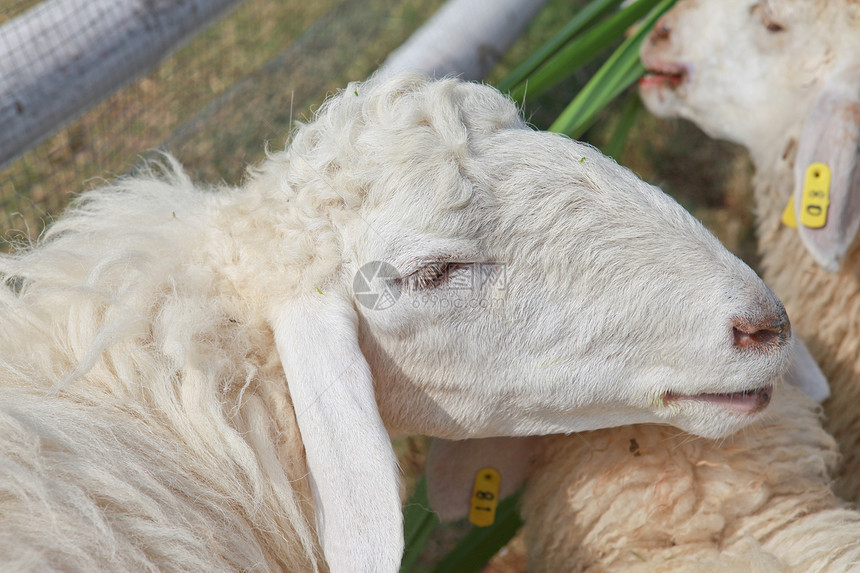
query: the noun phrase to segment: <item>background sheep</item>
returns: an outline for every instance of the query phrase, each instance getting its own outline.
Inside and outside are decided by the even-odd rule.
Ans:
[[[652,74],[643,81],[641,91],[647,107],[658,115],[690,118],[711,135],[740,143],[749,149],[756,166],[755,182],[757,222],[764,278],[784,300],[797,334],[805,340],[830,382],[833,398],[825,403],[826,427],[833,432],[845,458],[838,472],[837,491],[849,500],[860,501],[860,411],[856,406],[860,397],[860,282],[860,255],[855,237],[860,220],[860,172],[857,161],[860,136],[860,4],[851,0],[810,0],[729,1],[694,0],[681,2],[661,21],[642,51],[643,62]],[[827,224],[822,228],[789,228],[781,222],[781,215],[792,196],[799,221],[804,173],[812,162],[827,162],[832,172]]]
[[[0,557],[10,569],[147,570],[320,570],[320,550],[332,571],[395,571],[403,548],[397,472],[388,434],[419,433],[456,438],[580,431],[611,425],[664,421],[703,435],[719,436],[749,424],[768,403],[772,382],[786,366],[788,326],[782,306],[761,281],[672,200],[587,146],[526,128],[513,103],[488,86],[405,77],[353,85],[324,105],[314,122],[299,128],[288,150],[274,154],[239,189],[200,190],[173,164],[162,176],[148,172],[87,194],[33,248],[0,260],[7,288],[0,290],[0,424]],[[483,263],[506,265],[506,296],[493,305],[469,304],[492,299],[494,284],[479,273]],[[380,297],[357,303],[362,282]],[[386,275],[378,260],[401,271]]]

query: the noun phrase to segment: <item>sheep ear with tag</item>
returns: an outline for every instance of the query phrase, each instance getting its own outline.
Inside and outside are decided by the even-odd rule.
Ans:
[[[443,521],[450,521],[466,517],[470,513],[472,495],[476,474],[484,468],[491,467],[498,470],[501,480],[498,498],[501,499],[515,492],[528,476],[540,450],[540,437],[502,437],[498,438],[470,439],[455,441],[439,439],[433,440],[428,456],[426,472],[430,505]]]
[[[794,204],[799,234],[806,248],[823,268],[834,272],[838,270],[860,227],[860,135],[860,69],[851,69],[834,74],[819,97],[804,124],[799,143],[795,169]]]
[[[348,295],[329,291],[324,294],[317,293],[280,305],[271,317],[275,340],[286,377],[306,454],[315,504],[318,535],[331,572],[396,572],[399,567],[403,549],[402,514],[399,495],[399,470],[390,440],[377,408],[370,369],[359,347],[356,311]]]

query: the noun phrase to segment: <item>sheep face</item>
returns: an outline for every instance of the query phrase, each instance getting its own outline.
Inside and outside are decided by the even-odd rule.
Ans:
[[[362,341],[374,371],[381,413],[395,431],[425,433],[453,438],[556,433],[641,422],[667,422],[704,436],[722,436],[753,420],[767,402],[765,395],[785,364],[788,323],[780,303],[759,279],[668,197],[588,147],[554,135],[513,128],[471,142],[472,156],[445,176],[423,173],[420,161],[410,161],[396,180],[409,183],[363,213],[355,232],[351,268],[364,268],[382,260],[398,271],[376,281],[377,292],[392,291],[390,306],[357,305],[362,317]],[[765,333],[763,344],[740,348],[738,329]],[[452,198],[448,204],[415,199],[416,194]]]
[[[680,116],[694,121],[710,135],[746,145],[758,166],[793,162],[795,218],[801,223],[798,231],[806,248],[825,270],[838,270],[860,227],[860,79],[860,5],[851,0],[810,1],[806,0],[690,0],[680,3],[657,23],[654,31],[642,47],[642,61],[649,72],[639,85],[646,106],[659,117]],[[829,196],[805,204],[804,189],[810,176],[829,187]],[[822,177],[821,163],[828,169]]]
[[[712,136],[729,140],[750,147],[780,140],[781,132],[808,112],[825,81],[836,65],[850,35],[841,31],[850,25],[845,1],[815,2],[807,0],[687,0],[681,2],[661,19],[642,48],[642,61],[649,73],[640,83],[641,94],[648,108],[658,116],[680,116],[694,121]]]
[[[391,431],[423,433],[453,438],[569,432],[640,422],[667,422],[703,436],[722,436],[749,422],[765,407],[773,380],[786,366],[789,325],[782,306],[751,270],[724,249],[711,234],[668,197],[587,146],[553,134],[535,132],[521,123],[512,104],[491,88],[444,82],[393,96],[390,87],[351,87],[329,106],[329,115],[354,106],[350,115],[368,118],[353,139],[353,161],[361,161],[358,180],[340,182],[364,195],[342,237],[355,304],[360,314],[361,346],[370,363],[382,416]]]

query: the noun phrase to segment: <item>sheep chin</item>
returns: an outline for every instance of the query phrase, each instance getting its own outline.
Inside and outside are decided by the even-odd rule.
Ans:
[[[662,412],[658,413],[663,423],[668,423],[681,429],[685,432],[705,439],[722,439],[763,418],[773,397],[774,387],[778,379],[772,379],[758,387],[734,392],[717,393],[681,394],[668,391],[662,395]]]

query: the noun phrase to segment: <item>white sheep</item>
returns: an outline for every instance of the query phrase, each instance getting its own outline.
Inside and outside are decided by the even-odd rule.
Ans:
[[[740,143],[749,150],[756,166],[755,187],[757,226],[764,278],[785,303],[797,334],[806,341],[829,381],[833,398],[825,402],[825,427],[835,435],[844,459],[837,473],[836,491],[848,500],[860,501],[860,370],[860,251],[856,239],[860,218],[860,4],[853,0],[697,0],[681,2],[663,18],[642,51],[643,62],[650,72],[640,89],[648,109],[661,116],[679,116],[691,119],[711,135]],[[803,204],[803,190],[807,169],[815,162],[828,164],[832,177],[824,227],[789,228],[780,217],[793,197],[795,220],[801,221],[802,210],[821,206]]]
[[[586,145],[527,128],[513,103],[488,86],[400,76],[352,85],[323,105],[314,121],[299,128],[287,150],[271,155],[240,188],[198,189],[170,159],[164,173],[146,172],[85,194],[32,248],[0,257],[0,458],[0,568],[14,570],[397,571],[403,545],[397,466],[388,435],[412,433],[458,438],[582,431],[622,424],[663,421],[703,436],[720,437],[758,419],[789,356],[789,326],[781,304],[762,282],[673,201]]]

